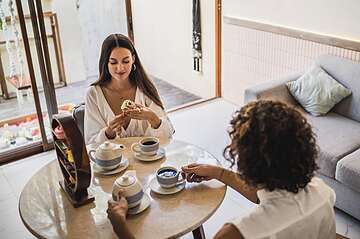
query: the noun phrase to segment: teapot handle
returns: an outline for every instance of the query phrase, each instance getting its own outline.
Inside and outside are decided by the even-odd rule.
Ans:
[[[139,143],[133,143],[131,147],[132,151],[137,153],[141,153],[141,151]]]
[[[179,176],[178,183],[177,181],[176,185],[179,185],[185,182],[186,181],[186,177],[184,173],[183,172],[179,170],[178,173],[180,174]]]
[[[93,153],[97,152],[96,151],[92,149],[91,151],[90,149],[89,153],[88,151],[89,157],[91,160],[91,161],[95,162],[95,158],[93,157]]]
[[[123,144],[118,144],[117,147],[122,150],[126,149],[126,146]]]

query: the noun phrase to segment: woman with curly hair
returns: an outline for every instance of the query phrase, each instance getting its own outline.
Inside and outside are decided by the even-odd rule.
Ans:
[[[309,239],[322,238],[327,239],[336,237],[334,213],[335,193],[321,179],[314,177],[314,172],[317,168],[315,160],[318,153],[315,137],[309,124],[299,111],[281,102],[267,101],[263,100],[249,103],[236,112],[231,122],[231,128],[229,132],[231,143],[224,149],[224,157],[231,162],[232,166],[237,165],[236,172],[212,165],[200,164],[191,164],[182,168],[189,182],[200,182],[205,180],[216,179],[229,186],[253,202],[259,204],[254,210],[247,215],[225,224],[215,235],[215,239],[268,238],[279,238],[290,239],[305,238]],[[125,218],[127,207],[127,201],[123,199],[115,204],[109,203],[108,215],[115,229],[122,231],[117,235],[132,235],[126,228]]]
[[[215,238],[302,238],[312,239],[319,238],[336,238],[334,212],[335,194],[333,190],[324,183],[321,179],[314,177],[314,172],[317,168],[315,160],[318,153],[315,137],[309,124],[299,111],[281,102],[267,101],[263,100],[249,103],[236,112],[231,122],[231,128],[229,132],[231,143],[224,149],[224,157],[231,162],[232,166],[237,165],[237,173],[220,167],[210,165],[190,164],[182,169],[188,174],[187,179],[191,182],[200,182],[204,180],[216,179],[231,187],[250,200],[259,204],[254,211],[244,217],[236,219],[224,225],[216,235]]]

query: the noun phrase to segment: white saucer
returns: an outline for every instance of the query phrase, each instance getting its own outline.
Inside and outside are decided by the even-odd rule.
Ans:
[[[151,202],[149,195],[146,193],[144,193],[144,195],[141,201],[140,205],[137,206],[133,208],[130,208],[127,213],[127,214],[131,215],[135,215],[138,214],[142,212],[150,206]]]
[[[112,170],[104,170],[99,167],[96,163],[91,162],[92,166],[92,169],[94,173],[104,175],[111,175],[119,173],[125,170],[129,165],[129,161],[124,155],[122,161],[119,166]]]
[[[149,186],[153,192],[160,194],[167,195],[171,194],[175,194],[175,193],[179,192],[185,188],[186,181],[185,181],[182,183],[177,185],[177,186],[170,188],[165,188],[161,187],[156,178],[155,176],[150,182]]]
[[[134,152],[134,157],[139,160],[142,161],[148,161],[146,162],[154,161],[158,160],[164,157],[165,155],[165,149],[160,147],[159,150],[158,150],[156,155],[154,155],[150,156],[139,153]]]

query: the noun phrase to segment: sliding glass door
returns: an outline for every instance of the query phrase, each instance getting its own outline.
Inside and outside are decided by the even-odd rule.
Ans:
[[[1,86],[0,109],[0,164],[15,159],[52,148],[50,125],[50,119],[52,115],[58,112],[54,88],[66,86],[62,57],[61,46],[56,13],[52,12],[51,1],[27,0],[0,0],[0,80]],[[59,110],[70,110],[64,107]]]

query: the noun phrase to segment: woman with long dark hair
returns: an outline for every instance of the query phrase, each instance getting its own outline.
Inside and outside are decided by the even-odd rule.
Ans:
[[[113,139],[117,136],[123,137],[142,136],[155,136],[161,138],[170,139],[174,131],[173,127],[166,114],[156,87],[145,72],[138,55],[130,39],[124,35],[118,34],[111,34],[103,41],[99,63],[99,79],[92,84],[86,95],[85,110],[85,140],[87,144],[94,143],[100,143],[109,139]],[[136,107],[125,112],[122,108],[123,103],[128,100],[135,102]]]

